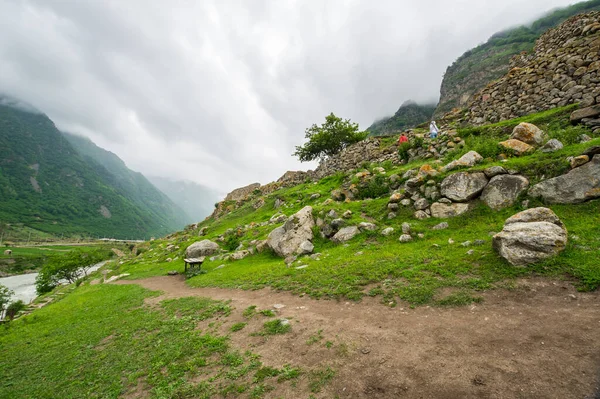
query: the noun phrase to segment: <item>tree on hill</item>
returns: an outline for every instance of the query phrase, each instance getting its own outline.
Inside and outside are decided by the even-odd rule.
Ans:
[[[326,121],[320,127],[315,124],[306,129],[305,136],[308,140],[303,146],[296,146],[296,150],[293,155],[298,157],[301,162],[311,161],[317,159],[323,159],[335,155],[348,146],[363,140],[367,137],[368,133],[359,131],[359,125],[350,121],[349,119],[343,120],[332,113],[326,117]]]

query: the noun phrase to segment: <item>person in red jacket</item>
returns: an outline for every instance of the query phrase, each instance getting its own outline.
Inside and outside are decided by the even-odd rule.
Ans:
[[[408,138],[404,132],[403,132],[399,138],[398,141],[398,145],[400,145],[408,142]]]

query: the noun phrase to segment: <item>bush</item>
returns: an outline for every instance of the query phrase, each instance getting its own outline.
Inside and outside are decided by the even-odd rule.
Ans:
[[[25,303],[21,300],[19,300],[9,304],[6,310],[6,316],[8,319],[13,320],[16,315],[21,311],[25,309],[26,307]]]
[[[239,247],[240,243],[240,238],[234,233],[230,234],[228,234],[225,238],[223,247],[229,251],[234,251]]]
[[[378,198],[383,196],[387,194],[390,190],[389,185],[387,181],[386,176],[382,175],[376,175],[372,177],[372,178],[358,186],[358,193],[357,197],[360,199],[373,198]]]
[[[0,285],[0,314],[2,311],[9,302],[13,294],[14,296],[14,291],[10,290],[10,289],[3,285]]]

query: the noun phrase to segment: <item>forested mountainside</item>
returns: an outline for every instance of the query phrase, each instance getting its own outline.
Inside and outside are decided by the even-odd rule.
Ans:
[[[577,14],[593,10],[600,10],[600,0],[592,0],[556,10],[528,25],[519,27],[494,34],[484,43],[466,52],[461,56],[447,69],[442,82],[440,93],[440,100],[433,117],[438,118],[456,107],[464,107],[472,95],[492,81],[499,78],[508,72],[510,58],[522,52],[528,52],[532,50],[535,42],[544,32],[553,27],[557,26],[570,17]]]
[[[389,135],[413,127],[430,120],[436,107],[435,105],[421,105],[409,100],[402,104],[396,113],[391,117],[382,119],[373,123],[368,129],[370,137],[371,136]]]
[[[222,199],[217,192],[207,187],[191,181],[181,181],[163,177],[153,176],[148,176],[148,180],[156,187],[164,193],[177,205],[184,210],[188,218],[186,223],[195,223],[201,221],[213,212],[215,203]]]
[[[152,190],[143,183],[145,179],[138,177],[132,172],[129,180],[114,174],[120,160],[107,156],[103,165],[79,153],[46,115],[10,105],[10,100],[4,99],[0,104],[0,220],[9,223],[21,223],[31,228],[54,234],[102,236],[120,238],[147,238],[153,235],[163,235],[183,225],[183,220],[167,210],[178,209],[156,189]],[[136,193],[141,197],[149,194],[150,198],[134,198]],[[127,184],[132,185],[124,190]]]

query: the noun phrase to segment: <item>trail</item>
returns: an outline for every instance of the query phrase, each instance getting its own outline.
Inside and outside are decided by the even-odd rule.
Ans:
[[[240,313],[249,306],[257,305],[259,309],[272,309],[275,304],[286,305],[277,311],[279,316],[291,319],[293,328],[291,333],[269,338],[248,336],[250,331],[257,331],[266,319],[261,316],[253,318],[245,329],[232,335],[232,342],[242,350],[249,349],[261,355],[264,363],[279,367],[289,363],[306,369],[332,367],[336,372],[335,378],[317,397],[370,398],[597,398],[600,372],[600,292],[578,293],[570,283],[536,279],[522,280],[516,290],[497,290],[483,293],[484,303],[456,308],[409,307],[401,305],[393,309],[380,304],[377,299],[367,298],[358,303],[345,301],[315,300],[269,289],[250,291],[188,287],[181,276],[116,282],[120,284],[138,284],[149,289],[163,291],[161,297],[151,299],[154,303],[169,298],[199,296],[231,301],[236,310],[220,327],[224,334],[234,322],[247,321]],[[299,392],[280,392],[276,389],[271,397],[296,397]],[[311,345],[306,343],[322,329],[323,339]],[[329,350],[325,345],[328,340],[334,344]]]

